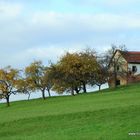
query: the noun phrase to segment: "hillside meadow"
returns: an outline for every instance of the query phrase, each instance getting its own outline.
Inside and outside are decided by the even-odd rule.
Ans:
[[[125,140],[140,139],[140,135],[134,136],[127,134],[135,132],[140,133],[140,83],[126,86],[119,87],[116,89],[108,89],[98,92],[84,94],[73,96],[53,97],[45,99],[47,100],[38,99],[27,101],[22,101],[12,102],[10,107],[6,107],[6,104],[0,104],[0,140]]]

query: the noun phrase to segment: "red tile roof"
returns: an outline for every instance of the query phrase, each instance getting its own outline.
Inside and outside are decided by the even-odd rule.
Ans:
[[[123,56],[126,60],[128,63],[140,63],[140,52],[136,51],[121,51],[121,52]]]

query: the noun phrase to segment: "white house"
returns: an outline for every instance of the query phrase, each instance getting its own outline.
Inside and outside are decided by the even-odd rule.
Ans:
[[[109,70],[112,75],[110,75],[109,81],[109,85],[110,87],[114,87],[116,85],[114,84],[119,85],[125,85],[129,83],[132,83],[140,81],[140,52],[132,51],[124,51],[116,50],[111,60],[110,64],[110,68]],[[114,78],[114,73],[116,74],[116,78]]]

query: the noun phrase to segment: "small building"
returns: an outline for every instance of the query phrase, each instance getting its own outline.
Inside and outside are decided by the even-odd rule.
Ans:
[[[110,74],[108,83],[109,85],[109,87],[114,87],[118,85],[126,85],[130,83],[139,82],[140,80],[140,52],[132,51],[126,51],[116,50],[110,62],[109,67],[109,72]]]

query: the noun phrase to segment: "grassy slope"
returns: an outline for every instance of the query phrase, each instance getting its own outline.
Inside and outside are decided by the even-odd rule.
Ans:
[[[44,101],[42,99],[27,101],[13,102],[9,108],[5,107],[5,104],[0,104],[0,140],[44,140],[48,139],[53,140],[85,140],[85,139],[89,140],[93,139],[94,140],[123,140],[140,139],[140,136],[128,136],[128,132],[140,132],[140,84],[135,84],[125,87],[121,87],[116,90],[105,90],[97,94],[84,94],[73,97],[72,96],[62,97],[56,97],[50,98]]]

